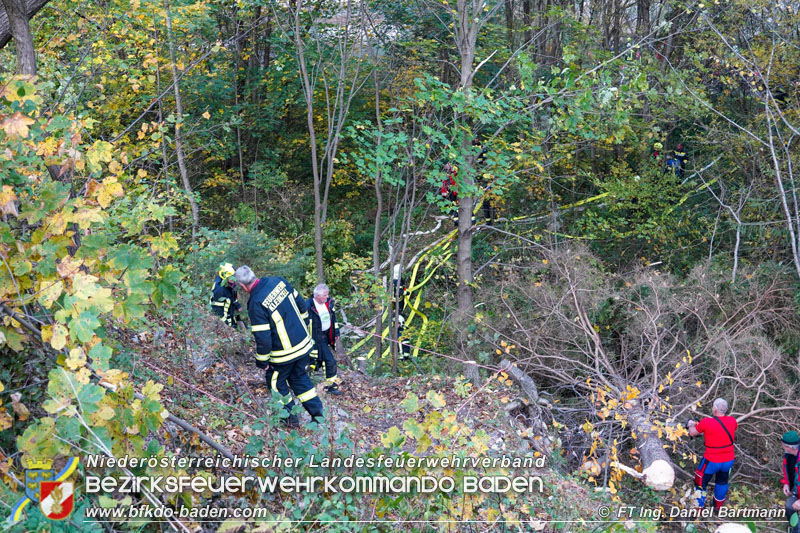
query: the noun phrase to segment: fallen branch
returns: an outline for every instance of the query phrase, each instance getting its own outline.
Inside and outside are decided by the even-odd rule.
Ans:
[[[534,441],[537,448],[543,453],[549,453],[552,443],[548,429],[548,425],[544,420],[544,414],[538,392],[538,388],[532,378],[526,373],[509,361],[504,359],[500,364],[500,368],[512,377],[521,389],[529,402],[528,406],[531,419],[531,428],[540,438]],[[506,409],[509,412],[514,409]]]

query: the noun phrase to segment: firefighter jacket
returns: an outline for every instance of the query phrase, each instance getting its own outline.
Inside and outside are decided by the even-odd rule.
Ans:
[[[237,300],[237,294],[235,288],[226,283],[222,283],[221,277],[217,276],[214,283],[210,302],[212,313],[217,316],[221,317],[224,322],[230,326],[235,327],[235,313],[240,309],[240,305]]]
[[[321,329],[321,320],[316,308],[313,297],[307,300],[306,304],[311,316],[312,332],[316,341],[317,337],[322,338],[332,347],[335,347],[335,338],[339,336],[338,324],[336,319],[334,299],[328,298],[325,303],[330,316],[330,328],[323,332]]]
[[[248,312],[252,330],[256,343],[256,361],[263,368],[267,363],[274,364],[288,363],[309,353],[314,346],[310,332],[310,321],[305,302],[287,280],[281,277],[266,277],[258,280],[251,291],[248,306]]]

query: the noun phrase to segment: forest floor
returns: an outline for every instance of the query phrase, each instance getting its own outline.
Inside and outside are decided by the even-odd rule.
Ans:
[[[150,379],[163,385],[162,403],[169,412],[193,425],[232,453],[245,456],[248,440],[259,431],[252,428],[267,412],[270,393],[263,374],[252,362],[252,340],[249,332],[232,330],[214,318],[205,317],[179,330],[166,321],[153,319],[149,331],[132,336],[117,328],[117,336],[123,347],[120,351],[121,367],[129,372],[138,389]],[[476,391],[465,385],[465,381],[455,374],[393,377],[373,377],[362,374],[351,366],[346,356],[340,364],[343,396],[331,396],[323,390],[324,378],[319,371],[312,376],[326,411],[326,421],[333,435],[346,434],[360,455],[381,446],[381,438],[393,425],[401,428],[407,417],[416,416],[420,422],[426,413],[424,409],[410,415],[401,403],[410,394],[418,395],[421,404],[429,390],[441,395],[448,409],[456,412],[459,420],[488,433],[490,453],[520,456],[530,452],[532,441],[523,423],[508,416],[502,407],[519,396],[516,386],[503,379],[490,379]],[[596,490],[574,473],[569,473],[562,458],[558,467],[531,472],[544,480],[546,490],[531,503],[547,510],[537,514],[544,521],[580,517],[591,521],[599,506],[612,502],[608,493]],[[216,453],[194,434],[166,424],[162,443],[177,453],[185,455],[212,456]],[[274,435],[264,435],[265,444],[262,454],[268,456],[282,446],[274,433],[286,431],[277,427],[270,430]],[[305,427],[311,418],[303,411],[299,434],[314,439],[313,430]],[[713,531],[719,522],[702,524],[696,531]],[[637,524],[622,522],[620,528],[642,530]],[[405,442],[403,450],[415,452],[412,442]],[[585,529],[565,527],[565,531]]]

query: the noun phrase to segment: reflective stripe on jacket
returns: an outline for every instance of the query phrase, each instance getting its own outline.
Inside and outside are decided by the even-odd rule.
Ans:
[[[281,277],[266,277],[260,279],[251,291],[248,308],[251,327],[256,343],[256,360],[277,364],[286,363],[307,354],[314,347],[310,332],[310,321],[305,302],[287,280]]]
[[[212,291],[212,295],[210,300],[211,310],[213,314],[220,317],[227,325],[233,325],[234,321],[234,315],[239,307],[237,300],[237,296],[235,288],[231,287],[226,283],[222,283],[221,277],[217,276],[214,283]]]

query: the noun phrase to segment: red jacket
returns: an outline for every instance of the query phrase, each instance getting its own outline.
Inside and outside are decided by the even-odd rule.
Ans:
[[[452,194],[453,199],[457,199],[457,194],[455,177],[457,174],[457,168],[448,164],[445,168],[447,175],[443,182],[440,190],[440,194],[444,197],[447,197]]]
[[[735,458],[734,446],[735,432],[738,426],[736,419],[730,416],[717,417],[708,417],[701,420],[695,427],[698,432],[704,434],[706,448],[704,456],[708,461],[717,463],[730,461]]]

